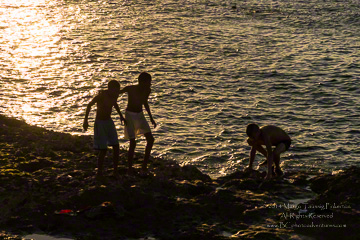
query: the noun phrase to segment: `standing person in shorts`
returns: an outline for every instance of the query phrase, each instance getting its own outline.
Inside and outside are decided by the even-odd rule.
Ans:
[[[114,107],[120,116],[121,122],[125,121],[120,111],[117,101],[118,97],[120,93],[120,85],[118,81],[113,80],[108,83],[108,89],[100,92],[98,95],[93,98],[87,106],[86,112],[84,120],[83,127],[85,131],[88,129],[88,118],[91,107],[95,104],[97,104],[96,115],[94,126],[94,149],[99,150],[98,159],[98,163],[97,176],[100,177],[103,175],[103,166],[108,146],[112,146],[113,150],[113,154],[114,176],[117,176],[117,172],[119,157],[119,144],[118,137],[114,122],[111,117],[112,109]]]
[[[260,128],[255,124],[249,124],[247,127],[246,132],[249,137],[247,141],[251,148],[250,154],[249,169],[252,169],[253,162],[255,157],[256,151],[258,151],[264,155],[267,158],[265,162],[260,165],[265,165],[267,162],[268,170],[265,179],[271,179],[273,174],[272,166],[274,161],[275,167],[275,174],[278,176],[284,175],[280,167],[280,154],[288,150],[291,144],[291,139],[287,133],[282,129],[278,127],[271,125],[264,126]],[[266,150],[261,146],[265,144]],[[271,146],[275,146],[274,150]]]
[[[145,118],[142,106],[144,106],[149,116],[151,122],[155,129],[157,125],[152,116],[148,102],[148,99],[151,92],[151,84],[152,78],[150,74],[146,72],[142,72],[139,76],[137,85],[131,85],[124,88],[119,93],[128,93],[128,103],[125,114],[125,118],[127,123],[126,127],[124,128],[125,134],[125,139],[130,140],[130,145],[128,155],[128,170],[129,174],[133,174],[133,159],[136,146],[136,137],[140,135],[144,135],[147,143],[146,146],[144,160],[142,166],[141,173],[147,173],[147,165],[154,142],[154,138],[149,125]]]

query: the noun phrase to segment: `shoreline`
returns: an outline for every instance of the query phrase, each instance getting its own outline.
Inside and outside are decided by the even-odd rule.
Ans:
[[[151,237],[157,239],[318,239],[325,236],[325,239],[335,239],[345,235],[354,240],[360,237],[356,230],[359,225],[360,207],[357,201],[360,197],[359,189],[349,189],[349,184],[360,183],[360,167],[350,167],[335,175],[322,174],[309,178],[315,173],[301,172],[286,172],[284,178],[263,182],[263,173],[255,170],[248,172],[238,171],[220,178],[212,178],[190,165],[180,166],[176,161],[156,157],[150,159],[149,168],[152,175],[146,177],[125,175],[126,169],[126,150],[120,150],[119,179],[112,178],[111,150],[105,162],[105,178],[95,179],[96,155],[92,148],[92,137],[84,135],[79,136],[56,132],[29,125],[22,121],[0,115],[0,203],[2,207],[2,214],[0,218],[0,239],[6,239],[7,233],[22,235],[41,232],[51,235],[62,235],[71,236],[75,239],[102,239],[106,240]],[[327,205],[332,206],[349,206],[328,209],[314,208],[309,210],[309,206]],[[304,203],[288,205],[291,201],[297,199],[310,199],[306,206]],[[136,154],[134,167],[140,169],[142,154]],[[304,216],[319,216],[313,219]],[[334,227],[340,225],[347,227]]]

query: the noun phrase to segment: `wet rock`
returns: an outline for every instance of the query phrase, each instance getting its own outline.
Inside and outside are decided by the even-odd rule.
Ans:
[[[325,199],[331,202],[346,202],[353,203],[357,205],[360,195],[360,189],[357,187],[360,183],[360,168],[356,167],[351,167],[335,175],[328,175],[320,176],[311,180],[311,184],[310,186],[312,190],[320,194],[319,198]]]
[[[239,190],[258,190],[261,183],[261,182],[255,179],[232,179],[222,185],[224,188],[234,187]]]
[[[312,191],[319,194],[327,190],[329,186],[329,183],[332,179],[332,175],[328,174],[326,175],[315,177],[315,178],[311,180],[310,185]]]
[[[181,175],[184,179],[189,180],[201,180],[207,182],[205,181],[209,182],[213,180],[207,175],[202,173],[199,169],[194,166],[190,165],[186,165],[181,168]]]
[[[194,196],[209,193],[212,191],[213,191],[213,187],[209,186],[205,184],[201,181],[200,180],[194,181],[182,180],[184,181],[176,181],[177,184],[176,189],[177,187],[177,192],[178,194],[181,193],[181,195]]]
[[[256,170],[250,169],[252,170],[241,171],[237,171],[226,176],[221,177],[216,180],[220,183],[224,183],[234,179],[250,179],[259,180],[263,180],[264,176],[264,174],[263,173]]]
[[[356,167],[351,167],[335,175],[324,174],[310,180],[311,184],[311,189],[319,194],[305,205],[301,207],[303,217],[295,223],[302,226],[295,229],[295,231],[310,236],[315,236],[316,238],[331,239],[339,239],[346,235],[348,239],[360,239],[360,234],[356,231],[352,231],[352,229],[356,229],[360,227],[360,200],[360,190],[356,187],[348,187],[351,186],[357,186],[360,182],[360,168]],[[322,231],[325,227],[326,231]]]
[[[299,186],[307,186],[309,183],[309,179],[310,179],[309,175],[303,172],[287,172],[284,174],[284,178],[286,179],[292,184]]]
[[[254,229],[242,230],[235,234],[230,237],[232,239],[244,239],[248,240],[252,239],[257,240],[257,239],[276,240],[283,240],[283,237],[282,237],[274,231],[272,232],[271,230],[267,229],[260,228],[256,228]]]

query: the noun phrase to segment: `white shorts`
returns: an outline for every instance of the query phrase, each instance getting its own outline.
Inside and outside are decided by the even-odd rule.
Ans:
[[[125,127],[124,126],[124,131],[125,139],[129,140],[130,139],[135,139],[137,136],[145,134],[151,132],[150,126],[146,120],[144,115],[143,112],[139,112],[139,113],[127,111],[125,113],[125,118],[127,123]]]
[[[95,120],[94,129],[94,149],[99,150],[107,149],[108,145],[111,146],[119,145],[117,132],[115,126],[115,125],[112,119],[107,119],[109,120]]]

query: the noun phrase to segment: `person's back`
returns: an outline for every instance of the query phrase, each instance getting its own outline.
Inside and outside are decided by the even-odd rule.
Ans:
[[[288,134],[282,129],[276,126],[272,125],[268,125],[260,128],[260,131],[268,136],[273,147],[274,146],[275,146],[282,142],[291,140]]]

